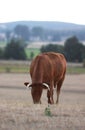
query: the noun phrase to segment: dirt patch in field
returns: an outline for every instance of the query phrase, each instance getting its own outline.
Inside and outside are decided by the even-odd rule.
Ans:
[[[46,91],[43,91],[42,100],[42,104],[40,105],[34,105],[32,101],[30,90],[27,90],[24,85],[23,83],[26,81],[30,81],[30,76],[27,74],[0,74],[0,130],[38,130],[36,129],[43,130],[68,130],[84,130],[85,128],[85,75],[66,75],[66,77],[63,85],[61,91],[60,97],[60,101],[58,105],[55,104],[50,106],[50,108],[52,115],[51,117],[45,115],[45,109],[48,105],[47,102]],[[56,92],[54,92],[54,98],[56,102]]]

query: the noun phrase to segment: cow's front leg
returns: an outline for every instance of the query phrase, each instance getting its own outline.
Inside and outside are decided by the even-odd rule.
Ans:
[[[53,90],[48,91],[50,90],[47,91],[48,103],[50,104],[54,104],[53,95]]]
[[[47,91],[47,92],[48,104],[51,104],[50,95],[50,91]]]

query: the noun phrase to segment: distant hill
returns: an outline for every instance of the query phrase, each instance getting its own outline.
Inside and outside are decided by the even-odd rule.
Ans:
[[[53,30],[75,30],[79,29],[77,30],[81,29],[85,29],[85,25],[74,24],[72,23],[61,22],[47,21],[17,21],[15,22],[1,23],[0,24],[0,30],[6,30],[4,29],[8,30],[7,29],[11,30],[14,29],[15,26],[19,24],[23,25],[27,25],[30,29],[31,28],[35,26],[39,26],[42,27],[46,29]]]
[[[61,41],[67,39],[69,37],[76,36],[79,40],[84,41],[85,41],[85,25],[82,25],[70,23],[63,22],[51,21],[14,21],[16,22],[0,23],[0,40],[4,40],[8,38],[10,36],[11,38],[14,34],[15,36],[14,32],[14,28],[18,25],[25,25],[29,27],[29,31],[30,35],[28,34],[27,33],[24,35],[22,36],[22,34],[19,34],[22,38],[23,36],[25,40],[27,40],[26,37],[27,34],[27,38],[28,36],[29,35],[29,39],[33,40],[37,40],[37,38],[38,38],[42,41],[43,40],[47,41],[50,40],[57,41]],[[43,35],[42,37],[40,33],[37,35],[39,36],[35,38],[36,37],[32,36],[31,29],[34,27],[42,27],[44,31],[43,30]]]

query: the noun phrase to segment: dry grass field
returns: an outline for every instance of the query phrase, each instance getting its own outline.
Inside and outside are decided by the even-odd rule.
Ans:
[[[42,100],[42,104],[40,105],[35,105],[33,104],[30,92],[30,90],[28,90],[24,87],[23,83],[26,81],[30,81],[30,78],[28,74],[7,74],[3,73],[1,74],[0,75],[0,130],[53,130],[85,130],[85,75],[66,75],[66,77],[63,85],[61,91],[60,97],[60,101],[58,105],[55,104],[50,106],[51,114],[52,112],[52,117],[46,116],[45,113],[45,109],[48,105],[47,102],[46,91],[47,90],[43,91]],[[54,98],[56,101],[56,92],[54,92]]]

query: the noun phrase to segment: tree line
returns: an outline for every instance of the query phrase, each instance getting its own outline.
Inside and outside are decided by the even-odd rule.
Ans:
[[[84,41],[85,39],[85,34],[84,36],[85,32],[84,28],[82,31],[82,29],[80,30],[81,29],[77,30],[50,30],[39,26],[35,26],[31,28],[30,28],[26,25],[22,25],[18,24],[20,25],[16,25],[15,29],[14,27],[13,30],[7,30],[6,33],[6,37],[7,41],[12,38],[21,38],[25,41],[51,41],[49,42],[54,41],[61,41],[67,38],[68,37],[70,37],[74,35],[80,40]]]
[[[50,43],[44,46],[44,44],[40,49],[40,53],[54,51],[52,52],[56,52],[64,54],[68,62],[82,62],[85,58],[85,46],[80,42],[76,36],[74,36],[69,38],[65,41],[64,46]],[[11,39],[7,44],[5,48],[4,49],[0,49],[0,59],[7,59],[22,60],[28,60],[27,57],[25,50],[26,46],[27,46],[26,42],[20,39]],[[34,52],[31,52],[31,59],[33,58],[34,54]]]
[[[11,60],[26,60],[27,58],[25,51],[25,42],[23,40],[19,39],[11,39],[7,44],[5,48],[0,48],[0,59]]]
[[[77,37],[73,36],[74,37],[69,38],[65,41],[64,46],[61,45],[51,44],[44,46],[41,47],[41,52],[45,52],[52,51],[64,54],[64,55],[66,58],[68,62],[82,62],[85,58],[85,46],[81,43],[79,41]]]

